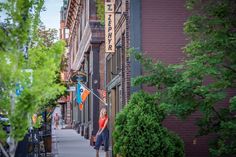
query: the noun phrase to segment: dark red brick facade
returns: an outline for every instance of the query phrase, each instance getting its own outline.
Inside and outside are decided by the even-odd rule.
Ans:
[[[185,0],[142,0],[142,47],[143,53],[153,58],[158,59],[167,64],[174,63],[179,63],[184,59],[183,48],[187,42],[187,38],[184,34],[183,29],[184,22],[186,21],[189,14],[185,8]],[[164,121],[164,125],[170,129],[178,134],[184,140],[185,146],[186,157],[208,157],[208,137],[194,138],[197,133],[197,128],[195,124],[195,120],[200,116],[197,112],[189,118],[185,121],[182,121],[173,116],[168,118]]]
[[[121,111],[123,107],[128,101],[130,97],[132,88],[131,85],[131,77],[135,77],[131,73],[133,64],[128,54],[128,49],[132,46],[134,38],[131,34],[137,35],[139,33],[141,41],[139,47],[144,54],[154,59],[158,59],[167,64],[178,63],[184,59],[183,47],[187,44],[187,38],[184,34],[183,29],[184,23],[187,19],[189,15],[185,7],[185,0],[115,0],[116,11],[115,15],[116,21],[115,25],[116,39],[116,52],[112,54],[105,53],[104,42],[104,30],[97,19],[96,12],[96,5],[95,0],[83,0],[79,1],[73,0],[69,0],[69,8],[65,22],[66,26],[70,28],[69,39],[69,71],[80,70],[87,72],[88,76],[87,86],[92,89],[98,94],[97,89],[106,89],[108,106],[107,107],[110,120],[109,127],[111,133],[114,126],[114,122],[116,114]],[[173,116],[168,118],[164,121],[164,125],[179,135],[185,141],[185,147],[186,157],[208,157],[208,147],[209,137],[194,138],[197,133],[197,128],[194,121],[200,116],[199,113],[195,113],[185,121],[182,121]],[[89,136],[94,135],[97,129],[97,124],[99,109],[105,105],[98,101],[95,97],[91,95],[82,112],[75,108],[72,109],[76,110],[77,117],[76,122],[80,122],[89,129]],[[140,18],[141,32],[134,31],[135,24],[132,24],[131,15],[136,18]],[[130,14],[133,6],[133,10],[140,9],[140,15]],[[137,5],[139,1],[140,8],[132,5]],[[99,108],[92,106],[100,104]],[[71,67],[74,61],[74,69]],[[150,91],[149,88],[143,88]],[[96,85],[96,81],[100,82]],[[74,106],[76,106],[74,101]]]

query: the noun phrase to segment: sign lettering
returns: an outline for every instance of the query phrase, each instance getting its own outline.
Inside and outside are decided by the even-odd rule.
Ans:
[[[114,10],[114,2],[105,2],[105,49],[106,47],[105,51],[108,53],[114,53],[115,51],[115,25],[114,27],[115,23]]]

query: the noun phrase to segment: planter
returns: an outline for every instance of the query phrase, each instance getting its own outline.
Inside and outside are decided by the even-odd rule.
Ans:
[[[52,152],[52,139],[51,134],[47,134],[49,135],[45,135],[43,139],[44,143],[45,151],[48,152]]]

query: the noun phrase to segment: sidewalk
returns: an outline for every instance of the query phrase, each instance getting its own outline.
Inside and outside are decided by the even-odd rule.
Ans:
[[[84,139],[84,138],[75,132],[75,130],[69,129],[61,129],[59,130],[53,130],[52,133],[52,149],[54,156],[55,157],[94,157],[96,156],[96,152],[90,144],[89,145],[89,140]],[[100,157],[105,157],[105,155],[104,151],[100,149]]]

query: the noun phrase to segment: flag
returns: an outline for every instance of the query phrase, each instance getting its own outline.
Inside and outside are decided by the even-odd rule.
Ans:
[[[89,94],[90,94],[90,91],[85,88],[82,84],[78,83],[77,86],[77,103],[80,104],[84,102]]]

